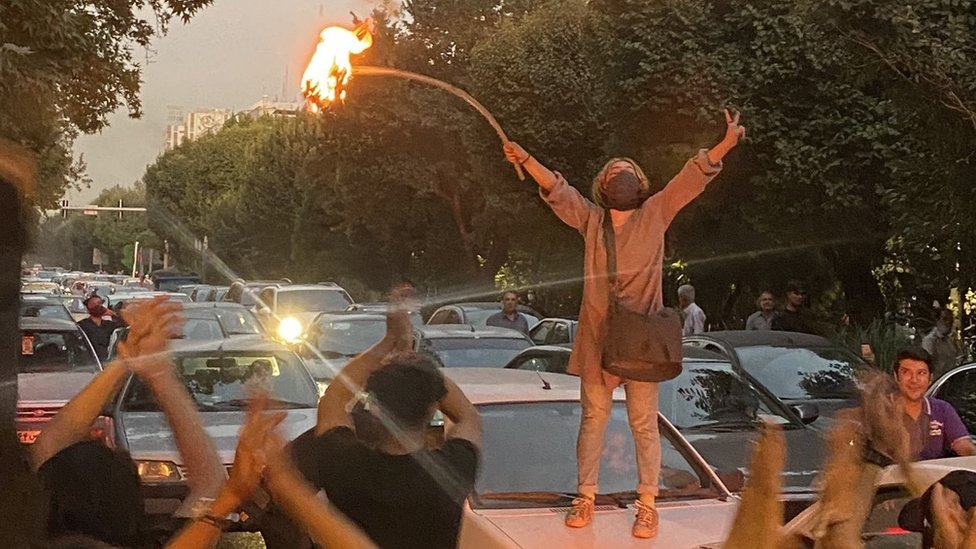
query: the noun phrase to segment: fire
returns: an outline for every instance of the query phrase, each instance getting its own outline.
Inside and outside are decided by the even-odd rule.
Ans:
[[[302,90],[310,110],[316,112],[327,107],[336,100],[343,101],[347,95],[343,87],[349,82],[352,70],[350,55],[360,54],[372,45],[372,36],[367,27],[366,22],[351,30],[339,27],[327,27],[320,34],[320,39],[315,51],[302,77]]]

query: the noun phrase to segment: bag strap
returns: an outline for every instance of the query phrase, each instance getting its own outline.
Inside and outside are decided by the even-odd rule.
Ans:
[[[618,278],[616,259],[615,235],[609,208],[605,209],[603,220],[603,237],[606,250],[607,260],[607,276],[611,301],[616,297]]]

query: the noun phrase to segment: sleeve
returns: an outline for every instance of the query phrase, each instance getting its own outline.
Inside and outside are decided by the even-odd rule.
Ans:
[[[713,164],[709,161],[706,150],[702,149],[695,156],[688,160],[682,169],[666,186],[660,193],[659,203],[665,223],[670,224],[678,212],[704,191],[705,187],[722,169],[722,163]],[[653,201],[649,200],[645,202],[645,206]]]
[[[479,453],[474,444],[463,438],[454,438],[446,441],[439,450],[439,454],[454,474],[458,491],[455,495],[457,500],[463,500],[473,488],[477,477],[479,462]]]
[[[943,428],[946,444],[951,446],[952,443],[961,438],[966,438],[970,436],[968,430],[963,423],[958,413],[952,405],[948,403],[943,403],[945,410],[944,418],[945,420]]]
[[[346,426],[339,426],[327,431],[320,436],[316,436],[313,428],[299,436],[288,445],[289,452],[298,469],[309,482],[319,488],[324,487],[327,475],[331,472],[338,472],[342,470],[341,464],[351,459],[349,449],[356,447],[358,443],[354,431]]]
[[[694,316],[693,334],[699,334],[704,333],[705,329],[706,320],[706,316],[704,312],[699,309]]]
[[[551,191],[546,192],[545,189],[539,188],[540,195],[558,217],[566,224],[584,234],[591,212],[598,210],[597,206],[582,196],[579,191],[570,185],[559,172],[554,172],[557,180],[556,184]]]
[[[756,313],[752,313],[747,319],[745,325],[745,330],[757,330],[756,323]]]
[[[931,355],[933,355],[935,350],[935,338],[932,337],[930,333],[924,337],[921,345],[923,349]]]

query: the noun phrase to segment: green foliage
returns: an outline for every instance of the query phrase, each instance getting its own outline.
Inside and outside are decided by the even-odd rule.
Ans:
[[[41,166],[35,203],[40,209],[52,208],[68,187],[86,184],[82,163],[74,163],[70,151],[76,132],[92,133],[104,127],[107,115],[125,105],[133,118],[141,115],[139,94],[142,67],[138,61],[137,49],[147,50],[153,38],[164,33],[174,16],[185,22],[213,0],[133,0],[110,2],[27,0],[6,0],[0,4],[0,134],[24,145],[39,154]]]

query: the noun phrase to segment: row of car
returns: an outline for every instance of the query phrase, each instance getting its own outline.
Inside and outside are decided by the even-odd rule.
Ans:
[[[856,401],[855,371],[864,364],[822,339],[800,334],[717,332],[686,339],[684,372],[662,386],[660,399],[663,464],[661,495],[662,544],[669,547],[696,547],[721,540],[734,512],[750,445],[763,421],[782,425],[788,446],[784,496],[791,516],[817,499],[812,485],[822,462],[822,426],[836,408]],[[575,489],[575,439],[579,421],[578,380],[562,373],[551,357],[569,358],[569,342],[545,346],[519,332],[464,324],[427,326],[416,319],[416,349],[433,355],[476,404],[485,419],[484,471],[469,502],[460,546],[539,547],[538,532],[560,537],[558,547],[580,545],[580,534],[561,527],[561,516],[551,510],[567,505]],[[288,436],[295,436],[315,423],[315,405],[320,391],[348,359],[382,338],[385,328],[384,305],[347,305],[350,311],[317,313],[302,331],[302,339],[287,345],[270,340],[260,316],[241,304],[227,303],[186,304],[184,334],[171,346],[180,371],[226,464],[230,464],[247,400],[246,385],[260,381],[276,394],[275,405],[288,413],[284,428]],[[18,430],[27,444],[46,421],[101,368],[83,334],[62,315],[42,314],[46,301],[64,307],[50,298],[22,296],[21,400],[18,407]],[[137,461],[152,513],[165,514],[175,509],[185,490],[183,467],[161,413],[139,380],[131,378],[92,428],[92,436],[128,450]],[[634,453],[621,392],[608,431],[600,515],[588,535],[597,537],[601,547],[630,546],[621,535],[633,514]],[[932,389],[969,397],[963,390],[976,380],[976,366],[947,375]],[[276,306],[286,302],[281,287],[275,286]],[[567,327],[573,322],[542,318]],[[480,308],[498,310],[489,303]]]

